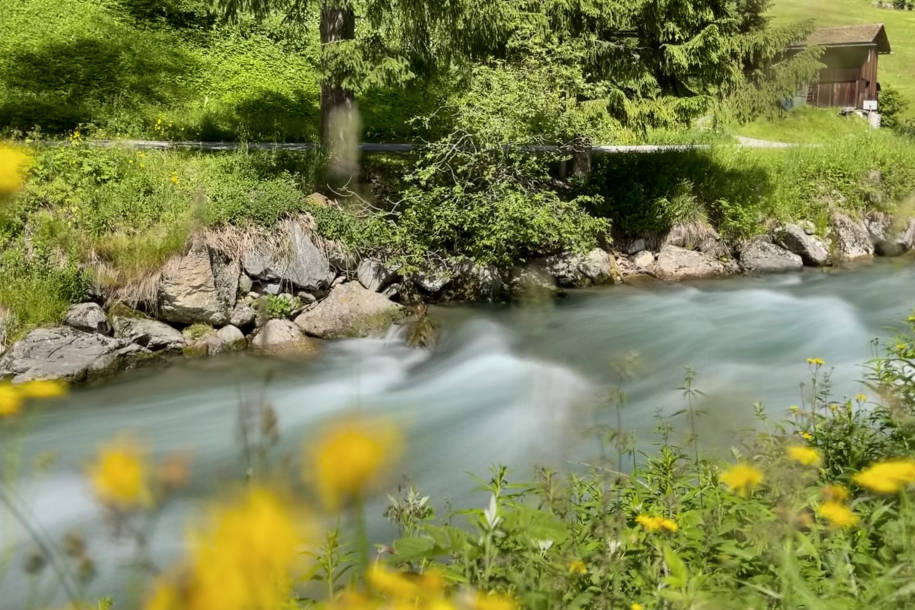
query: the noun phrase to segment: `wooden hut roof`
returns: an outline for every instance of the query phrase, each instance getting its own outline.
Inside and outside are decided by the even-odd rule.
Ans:
[[[816,46],[837,47],[877,45],[878,53],[887,54],[891,52],[890,44],[883,24],[866,24],[860,25],[822,28],[815,31],[804,41],[803,46]]]

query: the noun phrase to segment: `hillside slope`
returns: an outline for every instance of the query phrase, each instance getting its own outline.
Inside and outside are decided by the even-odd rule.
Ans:
[[[813,19],[818,26],[832,26],[871,23],[884,23],[893,50],[892,54],[879,57],[879,77],[882,84],[891,86],[899,90],[910,103],[907,115],[915,118],[915,11],[904,11],[874,7],[871,0],[776,0],[771,12],[777,21],[795,21],[807,19]]]

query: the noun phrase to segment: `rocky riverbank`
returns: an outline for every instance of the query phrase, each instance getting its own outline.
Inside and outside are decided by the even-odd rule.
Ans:
[[[141,286],[111,294],[98,291],[96,301],[72,305],[60,327],[36,329],[4,349],[5,313],[0,309],[0,377],[19,382],[35,379],[60,378],[78,383],[165,358],[179,356],[201,357],[245,349],[274,354],[317,354],[322,340],[382,335],[394,324],[415,321],[426,303],[465,302],[501,302],[549,297],[565,289],[624,282],[643,277],[669,281],[716,277],[742,273],[769,273],[840,264],[877,255],[896,256],[915,249],[915,218],[899,221],[878,213],[861,220],[835,211],[823,236],[809,222],[776,226],[769,233],[738,244],[726,243],[711,226],[701,223],[678,225],[661,237],[620,240],[611,248],[545,258],[511,269],[498,269],[462,259],[443,260],[407,275],[385,261],[359,257],[318,234],[309,215],[286,219],[270,229],[228,230],[197,236],[183,255],[174,257],[160,271]]]

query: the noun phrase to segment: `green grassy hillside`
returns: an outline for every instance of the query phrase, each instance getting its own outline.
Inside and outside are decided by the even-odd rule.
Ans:
[[[907,116],[915,117],[915,11],[904,11],[874,7],[870,0],[775,0],[772,12],[777,21],[795,21],[812,18],[818,26],[832,26],[871,23],[884,23],[893,51],[891,55],[881,56],[879,60],[879,78],[882,84],[891,86],[903,93],[910,103]]]

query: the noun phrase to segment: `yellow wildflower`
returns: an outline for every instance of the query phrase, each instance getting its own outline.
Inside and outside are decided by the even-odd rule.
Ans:
[[[874,464],[854,476],[852,480],[873,492],[886,494],[895,493],[915,482],[915,459],[894,459]]]
[[[642,526],[647,531],[652,532],[664,529],[671,532],[676,532],[678,529],[678,525],[673,520],[658,516],[652,516],[641,514],[636,517],[636,522]]]
[[[806,466],[817,466],[823,461],[819,451],[811,447],[799,445],[792,445],[787,448],[788,457],[792,460]]]
[[[813,437],[810,433],[805,431],[801,433],[801,437],[808,441],[812,441]]]
[[[847,506],[840,502],[834,501],[828,501],[821,504],[817,511],[819,515],[827,519],[833,528],[844,528],[853,526],[858,522],[858,518]]]
[[[173,184],[177,185],[180,181],[177,175],[173,173],[170,177],[170,182]]]
[[[788,410],[793,414],[797,414],[801,411],[800,410],[799,406],[795,405],[791,405]]]
[[[759,469],[747,464],[742,463],[733,466],[721,475],[720,480],[727,486],[730,491],[737,492],[744,496],[763,481],[763,474]]]
[[[476,598],[472,607],[473,610],[518,610],[519,606],[515,600],[510,597],[503,596],[493,593],[486,595],[479,593]]]
[[[644,610],[644,606],[641,604],[637,602],[633,602],[630,607],[630,610]]]
[[[191,574],[187,582],[187,602],[182,610],[247,610],[253,608],[281,608],[289,600],[293,576],[302,566],[297,564],[303,560],[302,547],[308,536],[301,520],[296,519],[291,506],[278,495],[263,487],[252,487],[239,500],[227,506],[216,505],[210,510],[209,526],[190,534],[193,557],[190,563]]]
[[[369,569],[367,575],[367,580],[373,589],[377,592],[395,599],[404,600],[413,599],[419,596],[419,589],[415,583],[405,575],[395,571],[390,570],[378,564],[374,564]]]
[[[867,395],[862,393],[858,393],[855,398],[856,402],[861,403],[863,403],[867,401]]]
[[[16,147],[0,144],[0,199],[11,196],[21,189],[25,175],[32,163],[31,157],[25,152]]]
[[[121,437],[112,443],[101,448],[94,462],[87,468],[90,482],[96,495],[102,503],[120,509],[150,506],[153,500],[147,482],[147,467],[142,453],[129,437]]]
[[[356,499],[373,486],[377,485],[387,466],[398,457],[400,450],[400,435],[396,428],[386,422],[346,419],[330,426],[314,446],[305,445],[306,455],[310,454],[317,486],[323,501],[328,508],[335,509],[348,500]]]
[[[824,365],[824,360],[821,358],[807,358],[806,360],[809,365],[814,365],[812,366],[820,367]]]
[[[827,405],[830,412],[835,413],[838,409],[838,404],[834,403],[830,403]]]
[[[581,559],[577,559],[572,561],[568,569],[570,573],[577,574],[581,575],[587,573],[587,568],[585,563]]]
[[[59,381],[43,380],[38,380],[25,383],[19,386],[19,390],[25,399],[44,399],[60,397],[66,395],[67,391],[67,385]]]
[[[20,411],[24,402],[24,398],[17,387],[5,382],[0,382],[0,417],[17,415]]]
[[[822,489],[821,494],[824,499],[828,501],[843,502],[847,500],[850,496],[848,489],[845,486],[837,484],[831,484]]]
[[[164,579],[160,579],[155,585],[151,595],[144,605],[144,610],[177,610],[181,607],[181,594],[175,586],[170,582]]]

